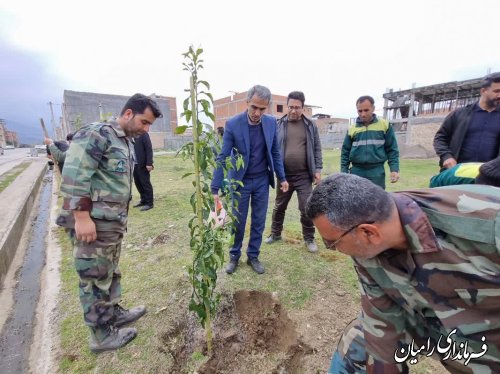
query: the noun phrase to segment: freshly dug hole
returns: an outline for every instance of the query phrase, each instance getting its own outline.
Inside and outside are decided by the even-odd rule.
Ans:
[[[281,304],[271,293],[256,291],[240,290],[231,295],[223,295],[213,326],[212,354],[204,364],[195,371],[200,374],[231,373],[270,373],[281,374],[302,372],[301,360],[304,355],[312,353],[312,349],[301,342],[297,334],[294,322],[290,319]],[[162,335],[162,346],[158,349],[172,356],[173,364],[169,371],[171,373],[183,373],[194,369],[195,364],[189,361],[194,352],[202,352],[205,356],[207,352],[204,332],[198,324],[193,314],[189,315],[181,319],[178,324]]]

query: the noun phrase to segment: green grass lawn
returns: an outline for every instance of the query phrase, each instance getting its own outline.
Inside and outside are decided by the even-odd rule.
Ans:
[[[157,349],[161,343],[161,336],[174,322],[179,315],[188,313],[186,304],[191,292],[187,272],[191,259],[187,223],[192,214],[189,198],[193,190],[190,178],[181,179],[182,175],[191,170],[191,163],[169,155],[155,157],[155,168],[152,174],[152,181],[155,191],[155,209],[145,212],[131,208],[128,230],[123,245],[121,262],[123,298],[125,307],[141,304],[148,305],[149,313],[135,324],[140,334],[127,348],[113,353],[94,355],[88,350],[88,331],[83,322],[70,244],[62,230],[59,237],[63,248],[62,273],[62,291],[59,297],[59,304],[61,315],[61,354],[59,368],[63,373],[163,373],[171,364],[171,358]],[[247,266],[241,266],[232,277],[220,277],[219,289],[229,291],[243,288],[276,292],[284,306],[291,311],[305,308],[313,297],[317,283],[333,276],[340,278],[353,299],[357,298],[357,281],[349,258],[340,254],[326,251],[317,235],[317,241],[321,249],[319,255],[312,255],[305,250],[302,240],[296,198],[292,198],[285,221],[284,241],[262,248],[261,258],[267,269],[266,275],[258,276]],[[401,180],[395,184],[388,183],[388,190],[392,191],[427,186],[429,179],[438,169],[436,159],[426,160],[401,160]],[[324,176],[334,173],[339,171],[339,151],[324,151]],[[272,189],[270,198],[265,235],[268,236],[275,193]],[[134,190],[134,202],[138,202],[138,193]]]

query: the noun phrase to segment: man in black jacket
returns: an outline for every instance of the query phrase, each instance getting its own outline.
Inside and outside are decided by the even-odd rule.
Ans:
[[[500,72],[487,75],[483,80],[480,92],[480,98],[478,102],[455,110],[447,116],[434,138],[434,149],[439,157],[442,170],[454,167],[457,163],[474,162],[486,162],[500,156]]]
[[[322,152],[317,125],[303,114],[305,99],[303,92],[293,91],[287,97],[288,114],[278,120],[277,129],[277,137],[284,165],[286,178],[289,183],[288,191],[277,190],[274,209],[273,208],[271,235],[265,241],[266,245],[281,240],[281,234],[283,227],[286,209],[295,190],[297,194],[303,236],[306,247],[312,253],[317,252],[318,248],[314,240],[315,229],[313,223],[307,216],[305,210],[306,202],[312,192],[312,183],[316,184],[321,180],[322,160]]]
[[[134,145],[136,157],[136,163],[133,174],[135,185],[140,194],[140,202],[133,207],[141,207],[140,211],[146,211],[153,208],[153,188],[150,179],[150,172],[154,169],[153,162],[153,151],[149,133],[145,133],[136,139]]]

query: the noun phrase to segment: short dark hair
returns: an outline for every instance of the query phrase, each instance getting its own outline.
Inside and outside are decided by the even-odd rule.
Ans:
[[[389,219],[394,207],[394,202],[390,195],[380,187],[376,185],[367,179],[351,174],[341,173],[337,173],[322,180],[313,191],[307,203],[306,212],[310,219],[314,219],[324,214],[332,225],[342,230],[347,230],[352,227],[363,223],[372,222],[383,222]]]
[[[67,142],[68,141],[72,141],[73,137],[73,133],[68,133],[66,137]]]
[[[122,115],[127,111],[125,110],[131,109],[134,114],[143,114],[148,107],[151,109],[155,118],[159,118],[164,117],[156,102],[151,98],[140,93],[136,93],[128,99],[120,115]]]
[[[496,158],[481,165],[479,169],[479,174],[475,180],[475,184],[480,184],[489,185],[493,186],[500,187],[500,156]]]
[[[287,105],[290,99],[298,100],[302,103],[302,107],[304,106],[305,100],[305,96],[303,92],[299,91],[293,91],[289,93],[287,99]]]
[[[491,86],[493,82],[494,83],[500,83],[500,72],[497,72],[486,75],[481,82],[481,88],[487,88]]]
[[[373,97],[372,97],[368,95],[363,95],[365,96],[361,96],[357,99],[356,104],[357,105],[367,100],[373,105],[374,105],[375,101],[374,101]]]

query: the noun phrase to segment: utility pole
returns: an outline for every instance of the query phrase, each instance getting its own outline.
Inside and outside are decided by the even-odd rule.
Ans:
[[[41,127],[44,135],[44,137],[49,138],[49,135],[43,120],[43,118],[40,118]]]
[[[53,104],[50,100],[49,103],[48,103],[50,107],[51,115],[51,123],[53,134],[54,137],[56,125],[55,122],[53,108]]]

